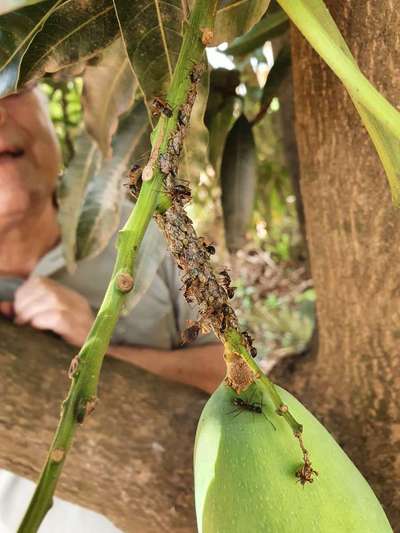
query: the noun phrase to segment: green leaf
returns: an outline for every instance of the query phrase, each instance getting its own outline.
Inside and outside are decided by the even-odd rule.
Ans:
[[[111,139],[117,128],[119,117],[131,107],[134,101],[137,83],[121,40],[120,38],[103,52],[100,61],[93,66],[87,65],[83,77],[84,86],[83,93],[84,118],[86,129],[97,142],[104,157],[109,157],[111,153]]]
[[[386,172],[388,179],[394,204],[400,207],[400,114],[373,86],[360,71],[355,60],[330,14],[322,0],[277,0],[281,6],[310,43],[341,80],[348,91],[373,141]]]
[[[0,11],[0,15],[25,7],[44,1],[42,0],[1,0]]]
[[[263,90],[260,102],[260,109],[252,124],[257,123],[266,113],[271,103],[273,98],[278,96],[278,92],[281,84],[288,74],[291,64],[291,54],[289,45],[285,44],[281,49],[269,73],[266,81]]]
[[[256,151],[254,139],[251,127],[246,117],[242,114],[236,122],[229,133],[226,141],[221,168],[222,205],[224,220],[226,245],[230,253],[234,253],[242,247],[245,241],[245,233],[251,218],[254,203],[257,180],[256,157]]]
[[[93,56],[116,40],[119,35],[119,27],[115,14],[112,0],[83,1],[79,0],[67,0],[55,9],[45,23],[42,30],[36,34],[24,56],[21,66],[19,84],[21,86],[30,81],[41,77],[46,73],[54,73],[68,66],[84,61]]]
[[[228,42],[251,29],[257,23],[267,10],[270,0],[221,0],[216,19],[214,32],[213,45],[215,46],[223,42]]]
[[[90,181],[80,214],[77,232],[76,251],[76,259],[80,259],[93,257],[97,255],[105,248],[118,225],[120,217],[120,208],[123,197],[126,192],[126,188],[120,185],[122,181],[129,182],[125,177],[131,162],[148,150],[150,138],[150,129],[146,109],[143,102],[133,109],[131,113],[122,120],[113,141],[113,157],[105,161]]]
[[[280,35],[286,31],[289,27],[289,21],[287,15],[283,10],[279,10],[279,11],[269,14],[261,20],[249,31],[245,34],[235,39],[229,47],[223,52],[232,55],[243,55],[251,52],[263,45],[267,41]]]
[[[50,15],[63,0],[47,0],[35,5],[31,6],[0,16],[0,98],[17,90],[20,66],[23,56],[32,40]]]
[[[131,1],[123,0],[113,0],[125,46],[134,72],[147,101],[150,102],[155,96],[165,94],[179,53],[182,37],[183,12],[181,0],[142,0]]]

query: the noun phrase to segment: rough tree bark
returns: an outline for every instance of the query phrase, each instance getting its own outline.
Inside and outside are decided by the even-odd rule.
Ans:
[[[384,506],[395,531],[400,531],[400,366],[399,362],[400,306],[399,260],[400,210],[392,206],[388,187],[382,167],[351,102],[337,78],[321,61],[297,31],[293,31],[292,38],[296,117],[301,167],[301,186],[305,210],[307,236],[312,272],[317,294],[317,312],[320,338],[318,352],[307,358],[285,361],[274,370],[275,379],[299,396],[323,421],[334,434],[370,482]],[[362,70],[393,104],[400,108],[400,0],[326,0],[327,5],[344,35]],[[322,475],[330,475],[323,472],[323,465],[317,465]]]
[[[105,515],[126,533],[158,533],[162,531],[181,533],[192,533],[196,532],[192,485],[192,456],[195,428],[206,398],[205,394],[193,388],[164,381],[138,368],[110,357],[105,360],[99,391],[100,400],[93,415],[86,421],[76,437],[57,490],[57,495],[75,503],[88,507]],[[55,337],[25,328],[18,328],[0,318],[0,467],[37,481],[58,419],[60,406],[69,385],[67,374],[69,363],[74,353],[71,348]]]

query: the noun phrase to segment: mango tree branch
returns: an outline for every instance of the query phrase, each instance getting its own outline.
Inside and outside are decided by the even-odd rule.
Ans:
[[[193,67],[200,63],[204,52],[204,45],[202,41],[202,28],[212,28],[216,12],[217,0],[196,0],[185,33],[180,53],[167,98],[173,111],[161,117],[152,135],[152,153],[146,169],[146,180],[143,184],[136,206],[119,236],[117,257],[113,273],[102,304],[88,337],[80,352],[72,361],[70,371],[72,382],[68,395],[62,406],[61,418],[37,487],[24,518],[19,528],[19,533],[31,533],[36,532],[52,503],[52,498],[78,423],[82,423],[87,415],[93,411],[97,398],[97,387],[102,364],[109,342],[127,292],[133,287],[132,273],[137,252],[147,227],[156,207],[163,176],[159,168],[162,154],[166,149],[170,134],[176,127],[178,119],[178,110],[187,100],[187,94],[193,87]]]

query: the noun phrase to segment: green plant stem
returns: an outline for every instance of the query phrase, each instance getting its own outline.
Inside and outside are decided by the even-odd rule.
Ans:
[[[63,403],[60,420],[35,492],[17,533],[31,533],[36,532],[47,512],[51,508],[53,495],[67,454],[72,442],[77,426],[94,407],[102,363],[126,295],[118,287],[118,276],[122,273],[132,274],[138,249],[157,205],[158,196],[162,186],[162,175],[158,165],[159,155],[166,150],[169,134],[176,128],[178,108],[184,103],[191,84],[189,75],[194,65],[201,61],[204,51],[204,46],[201,41],[201,28],[213,28],[217,5],[217,0],[196,0],[185,33],[167,99],[175,111],[170,118],[162,116],[152,135],[153,150],[150,159],[154,167],[150,180],[143,183],[136,205],[124,227],[120,232],[118,242],[118,251],[113,273],[103,301],[87,339],[78,356],[78,363],[67,398]]]

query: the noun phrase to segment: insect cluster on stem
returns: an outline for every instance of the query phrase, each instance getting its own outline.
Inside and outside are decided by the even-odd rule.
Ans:
[[[178,266],[182,271],[182,278],[184,295],[188,302],[198,304],[200,316],[200,321],[195,324],[190,324],[188,330],[184,332],[182,340],[188,341],[197,336],[200,331],[207,332],[212,328],[222,337],[225,330],[229,327],[237,329],[237,321],[234,312],[227,302],[228,298],[232,297],[234,290],[230,285],[230,279],[225,269],[218,277],[214,272],[210,260],[210,256],[215,254],[215,246],[203,238],[197,236],[190,219],[186,214],[184,207],[191,199],[190,188],[186,182],[177,182],[178,161],[182,150],[183,142],[190,119],[191,112],[197,93],[197,85],[206,68],[202,63],[194,66],[189,75],[191,85],[187,95],[186,100],[177,113],[178,120],[176,129],[171,133],[166,151],[159,158],[160,169],[164,177],[163,181],[165,192],[170,197],[171,205],[163,214],[155,215],[165,234]]]

